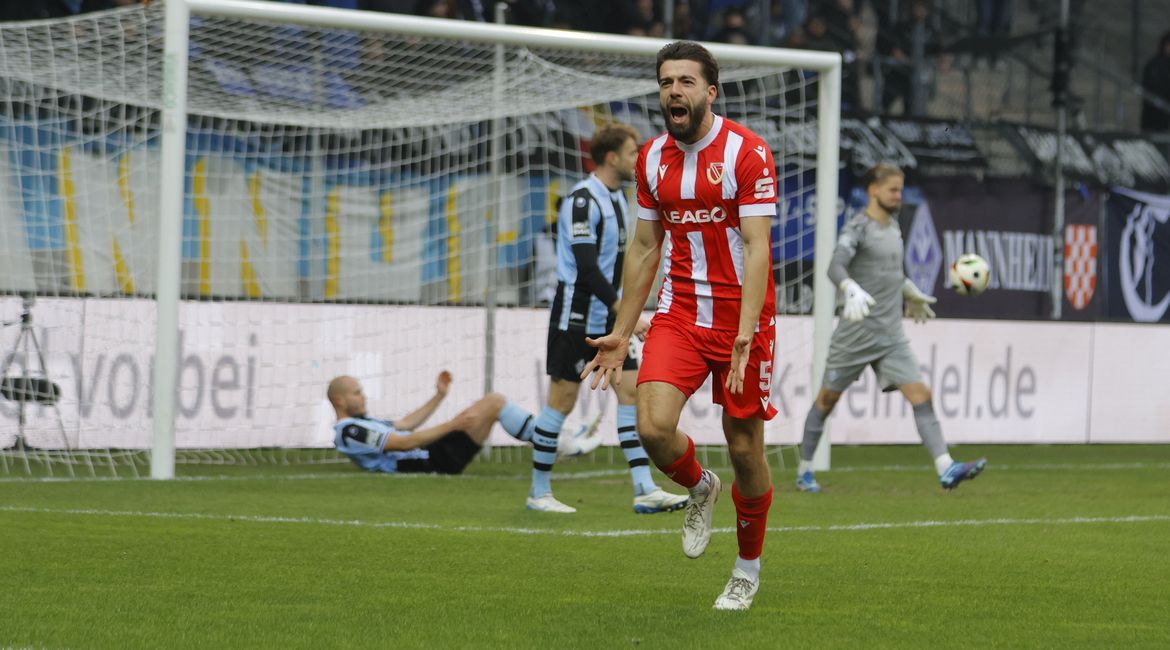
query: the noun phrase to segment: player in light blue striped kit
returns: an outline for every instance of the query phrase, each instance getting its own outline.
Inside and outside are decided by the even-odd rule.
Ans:
[[[587,336],[600,337],[610,331],[620,301],[619,290],[627,238],[628,208],[621,184],[633,180],[638,151],[636,131],[631,127],[617,123],[600,127],[591,140],[591,156],[596,166],[594,173],[575,185],[560,207],[557,234],[557,291],[551,306],[547,345],[546,371],[551,379],[547,402],[538,415],[535,426],[532,483],[526,504],[529,509],[543,512],[572,513],[576,509],[557,500],[551,492],[550,477],[559,447],[567,446],[559,437],[565,418],[574,409],[580,385],[580,372],[597,351],[585,342]],[[630,470],[634,488],[634,512],[644,514],[682,509],[688,497],[665,492],[654,483],[648,458],[636,431],[635,393],[637,362],[631,356],[622,370],[627,376],[617,391],[617,425],[619,441]],[[591,445],[587,440],[571,440],[572,446],[585,450],[596,446],[596,438]],[[650,325],[643,319],[636,333],[642,336]]]
[[[432,415],[447,394],[452,378],[449,372],[443,370],[436,379],[436,394],[419,408],[403,417],[393,421],[367,416],[366,398],[358,381],[351,376],[339,376],[329,383],[327,395],[336,412],[334,446],[360,467],[369,471],[391,473],[425,473],[460,474],[478,453],[496,421],[512,436],[523,441],[531,441],[534,427],[532,414],[497,393],[488,394],[447,422],[423,429],[418,428]]]

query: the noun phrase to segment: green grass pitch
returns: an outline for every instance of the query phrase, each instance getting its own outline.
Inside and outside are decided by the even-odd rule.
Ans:
[[[954,449],[956,458],[989,457],[985,474],[948,494],[941,491],[921,447],[834,448],[834,471],[821,474],[823,495],[796,494],[791,454],[786,470],[775,469],[776,494],[764,552],[761,591],[746,614],[711,611],[735,558],[734,509],[727,492],[715,510],[716,531],[705,557],[691,561],[680,553],[681,512],[636,517],[620,453],[559,464],[553,476],[556,495],[580,510],[571,516],[530,513],[523,508],[529,469],[527,453],[510,462],[475,462],[463,478],[366,475],[348,465],[229,467],[179,466],[181,481],[0,479],[0,647],[75,648],[855,648],[957,647],[1170,648],[1170,446],[967,446]],[[731,475],[721,452],[709,456],[728,489]]]

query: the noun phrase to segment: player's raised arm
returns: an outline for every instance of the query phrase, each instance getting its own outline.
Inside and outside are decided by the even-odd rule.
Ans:
[[[427,402],[411,413],[395,421],[395,428],[402,431],[411,431],[421,425],[431,416],[448,393],[452,377],[448,371],[443,370],[436,380],[436,393]]]

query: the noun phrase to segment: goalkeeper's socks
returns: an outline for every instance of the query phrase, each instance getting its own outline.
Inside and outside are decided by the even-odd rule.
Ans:
[[[651,474],[648,455],[642,446],[636,430],[636,407],[632,405],[619,405],[617,407],[617,423],[618,437],[623,454],[628,464],[633,484],[635,496],[648,494],[657,489]]]
[[[934,459],[937,473],[941,477],[955,462],[949,453],[944,453]]]
[[[498,416],[498,421],[508,434],[519,440],[528,442],[532,440],[535,427],[533,415],[510,400],[507,399]]]
[[[530,496],[535,498],[551,492],[550,477],[551,471],[556,459],[557,441],[566,416],[550,406],[545,405],[536,419],[535,424],[535,430],[532,437],[533,449],[533,469]]]
[[[820,410],[814,402],[810,408],[806,417],[801,447],[801,457],[802,461],[812,461],[820,439],[823,435],[825,414]],[[798,472],[802,474],[805,470],[803,469]]]

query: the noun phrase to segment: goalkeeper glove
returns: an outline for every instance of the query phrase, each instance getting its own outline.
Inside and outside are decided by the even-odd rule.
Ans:
[[[908,277],[904,282],[902,289],[902,293],[905,303],[904,313],[906,317],[911,318],[917,323],[923,323],[930,319],[935,318],[935,313],[929,305],[937,302],[937,298],[921,292]]]
[[[869,307],[873,306],[875,302],[871,295],[861,288],[857,282],[850,278],[847,278],[840,283],[840,288],[844,293],[845,299],[841,317],[849,321],[859,321],[869,314]]]

